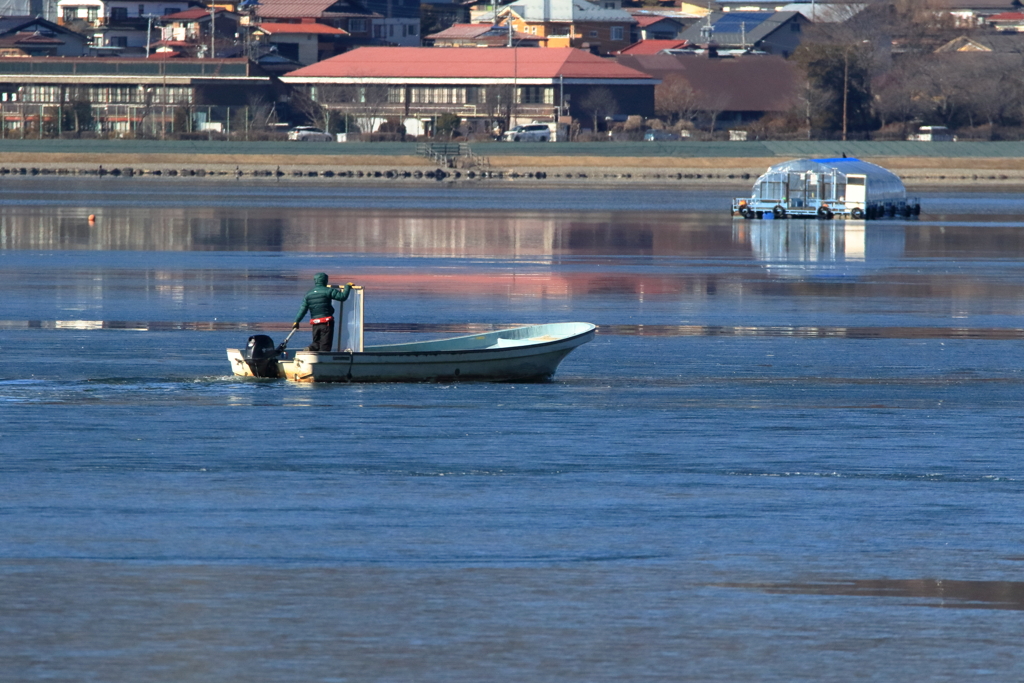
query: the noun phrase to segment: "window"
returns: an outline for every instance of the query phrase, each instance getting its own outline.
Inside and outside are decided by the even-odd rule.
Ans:
[[[790,26],[791,26],[791,32],[799,32],[801,31],[801,27],[799,23],[797,21],[793,21]]]
[[[178,8],[172,7],[165,7],[163,10],[162,16],[173,14],[178,12]]]
[[[67,23],[71,22],[77,19],[78,15],[78,7],[63,7],[63,21]]]
[[[619,26],[612,26],[611,29],[611,40],[616,41],[623,41],[623,27]]]
[[[384,26],[380,24],[376,24],[373,28],[374,29],[373,33],[375,38],[384,38]]]
[[[518,88],[518,102],[525,104],[553,104],[553,88],[541,86],[526,86]]]
[[[367,29],[366,24],[366,19],[361,19],[354,18],[350,19],[349,18],[348,27],[349,32],[354,33],[366,33]]]
[[[597,38],[598,36],[598,31],[596,30],[591,30],[589,33],[589,37],[592,38]]]
[[[137,16],[142,17],[145,15],[145,5],[139,3],[138,8],[138,12]]]
[[[99,7],[87,7],[87,20],[90,22],[96,22],[98,19],[98,15]]]
[[[414,36],[418,34],[418,26],[415,24],[413,24],[409,26],[409,34],[410,36]]]
[[[410,89],[411,102],[415,104],[465,104],[467,95],[467,88],[459,87],[446,88],[444,87],[414,87]]]
[[[128,12],[126,7],[112,7],[110,10],[109,18],[111,22],[124,21],[127,19],[127,12]]]
[[[108,41],[109,46],[114,47],[127,47],[127,43],[128,39],[127,36],[111,36]]]

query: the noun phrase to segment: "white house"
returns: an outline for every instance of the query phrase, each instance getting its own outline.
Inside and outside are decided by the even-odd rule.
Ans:
[[[159,37],[158,18],[183,11],[189,7],[187,0],[81,0],[58,0],[58,23],[91,37],[93,49],[111,51],[144,52],[147,44]]]

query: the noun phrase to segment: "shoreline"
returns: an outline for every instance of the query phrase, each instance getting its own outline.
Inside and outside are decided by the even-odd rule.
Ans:
[[[0,176],[81,176],[146,177],[166,179],[197,178],[216,180],[258,179],[359,184],[445,182],[452,183],[511,183],[543,186],[566,185],[639,185],[668,188],[709,186],[747,188],[770,166],[780,162],[780,157],[665,157],[525,155],[457,157],[451,164],[437,164],[423,157],[407,155],[248,154],[192,153],[30,152],[1,151],[0,156]],[[897,173],[910,190],[934,186],[967,185],[974,189],[1024,187],[1024,159],[1012,157],[861,157]]]

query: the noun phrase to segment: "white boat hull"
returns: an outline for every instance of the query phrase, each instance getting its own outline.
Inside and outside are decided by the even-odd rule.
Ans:
[[[361,352],[342,352],[320,353],[303,351],[283,353],[276,362],[277,376],[300,382],[436,382],[469,381],[503,382],[548,380],[553,376],[559,364],[572,350],[594,338],[596,327],[588,323],[557,323],[508,329],[500,331],[441,340],[390,345],[368,346]],[[228,349],[227,353],[235,376],[254,376],[252,368],[238,349]]]

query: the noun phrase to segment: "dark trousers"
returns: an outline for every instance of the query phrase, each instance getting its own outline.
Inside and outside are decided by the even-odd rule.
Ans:
[[[334,330],[334,322],[332,318],[328,323],[322,324],[317,324],[312,326],[312,343],[307,350],[319,352],[331,352]]]

